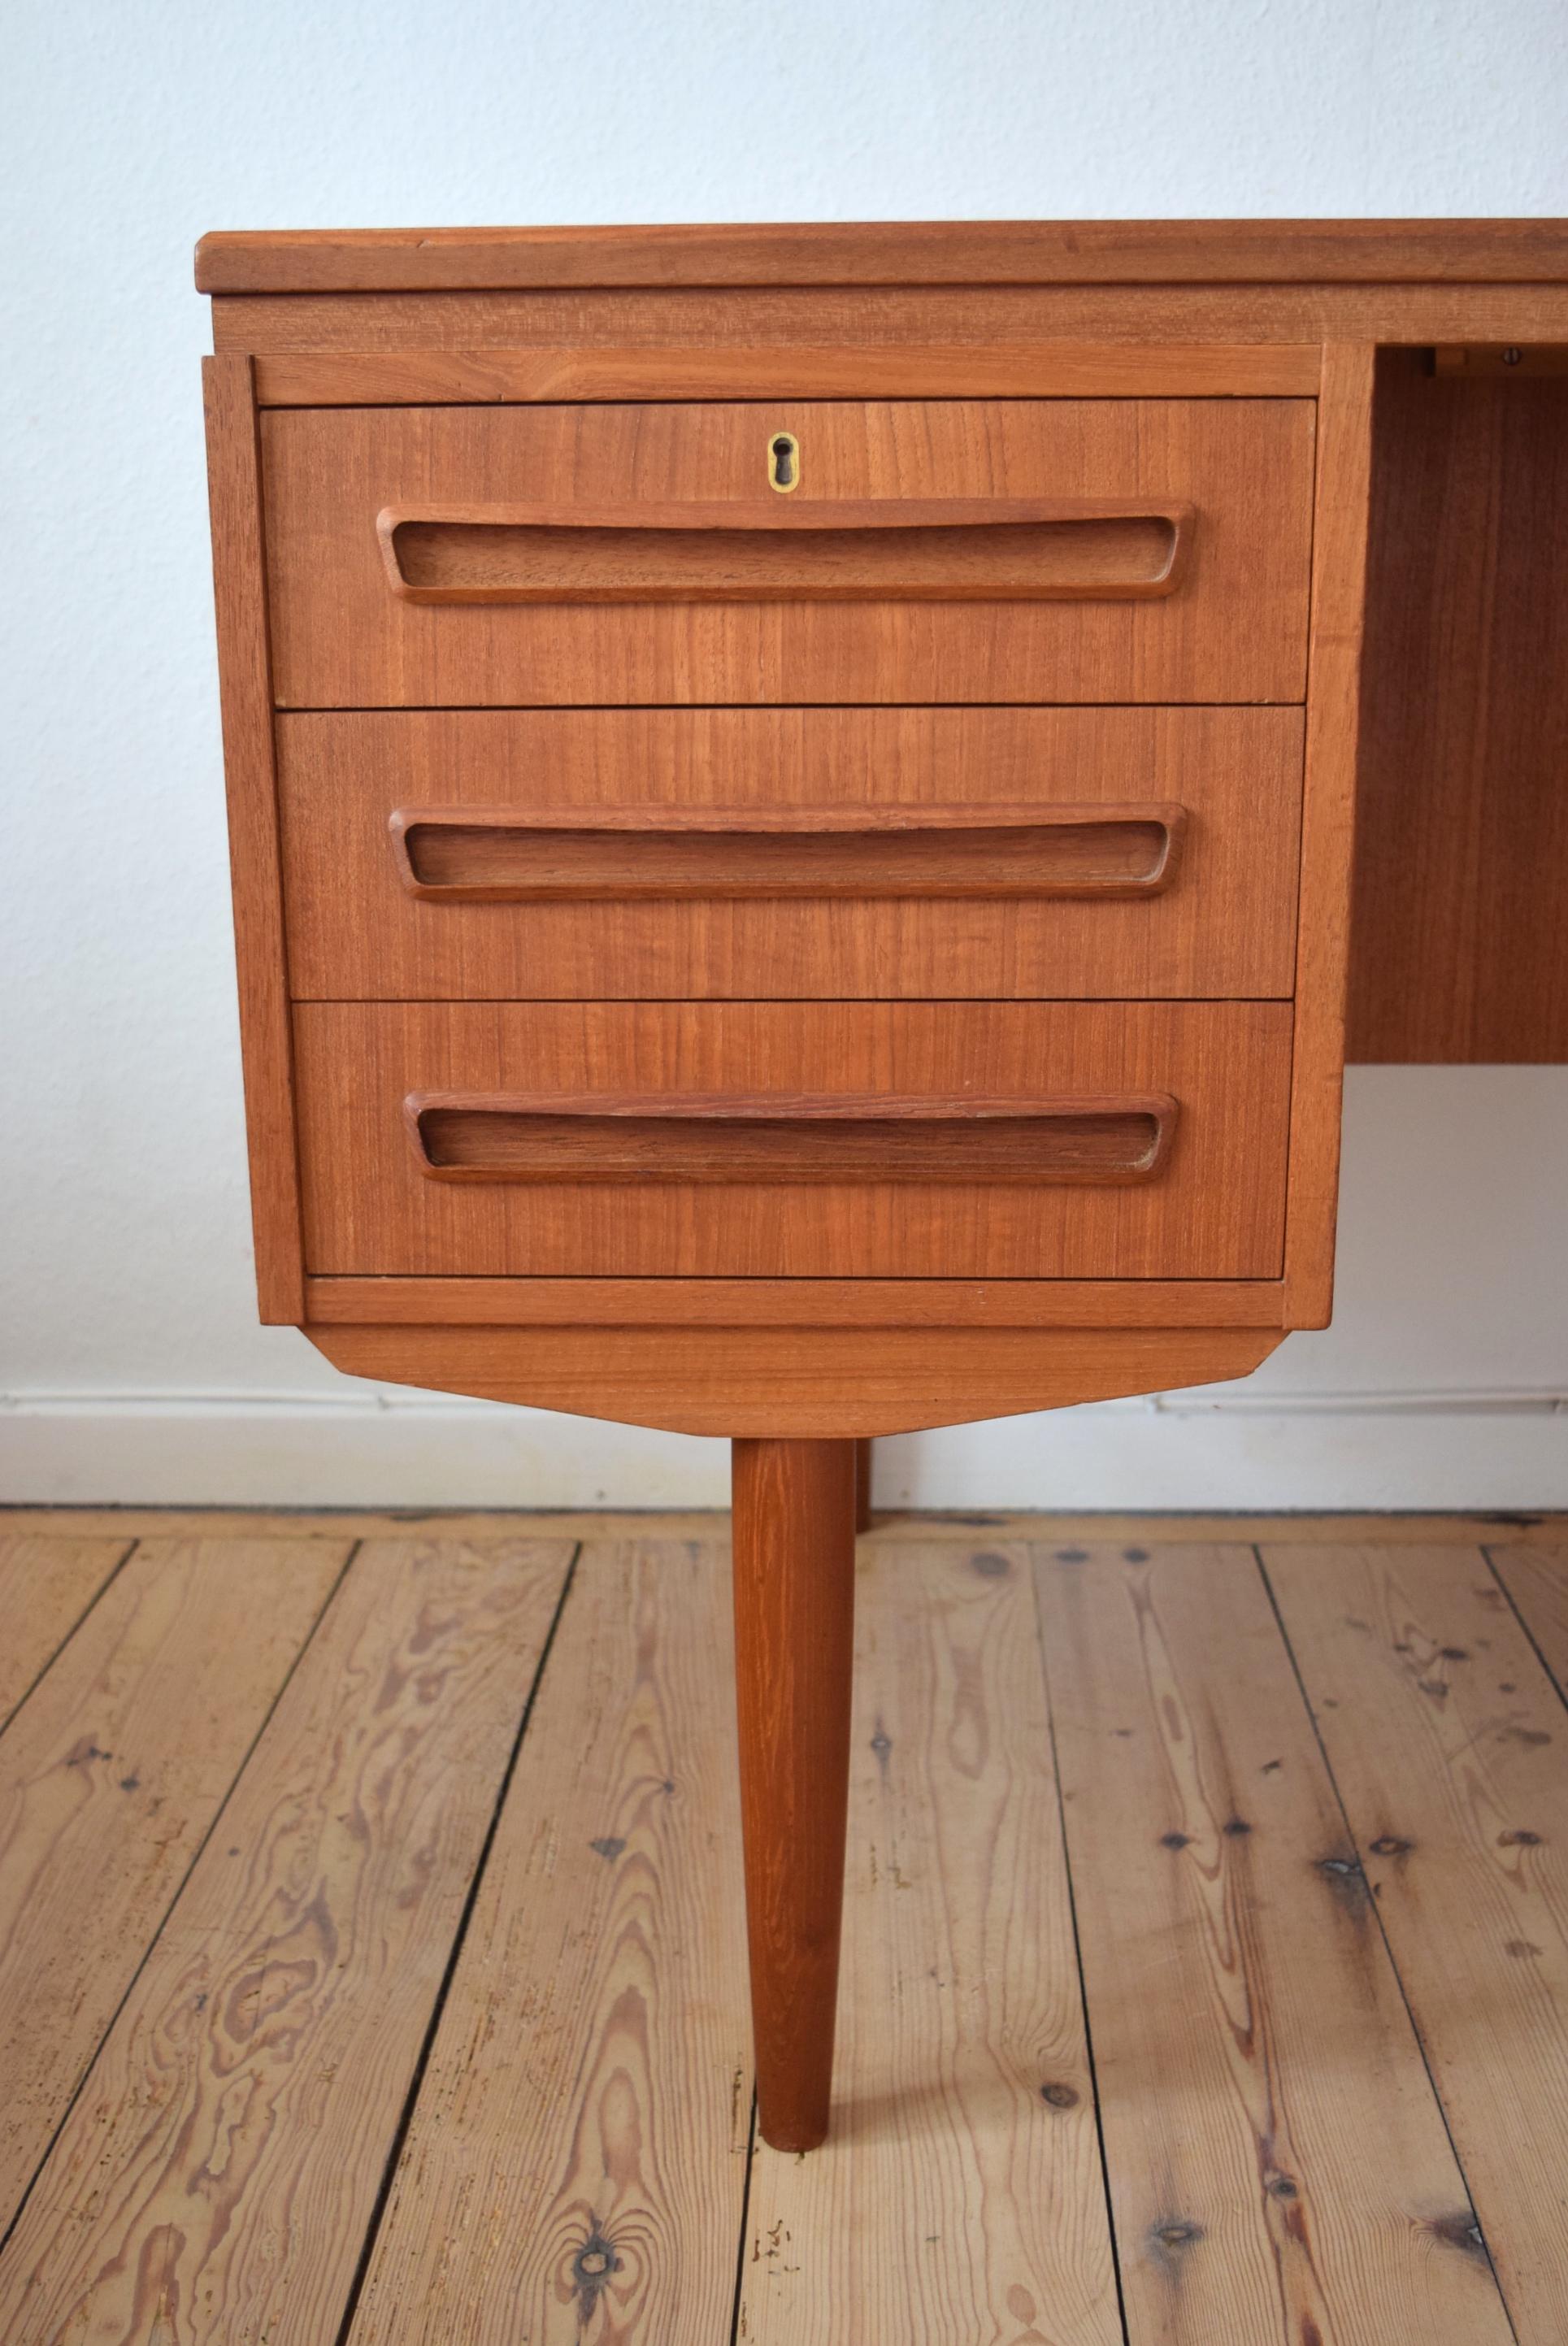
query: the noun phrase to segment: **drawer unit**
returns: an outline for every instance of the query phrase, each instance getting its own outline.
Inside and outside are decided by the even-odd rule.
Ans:
[[[1101,1279],[1268,1279],[1280,1273],[1290,1066],[1288,1005],[331,1005],[299,1006],[295,1025],[309,1268],[320,1275]]]
[[[226,346],[208,369],[214,534],[253,1195],[263,1308],[356,1375],[735,1439],[735,1603],[759,2131],[779,2149],[809,2149],[827,2128],[847,1779],[857,1438],[1238,1376],[1329,1308],[1375,366],[1355,340],[1276,342],[1279,309],[1195,230],[1157,288],[1098,281],[1117,232],[994,227],[218,239]],[[1296,316],[1322,330],[1336,288],[1304,282]]]
[[[261,439],[275,695],[283,708],[738,703],[1297,701],[1305,692],[1315,408],[1312,401],[1166,398],[279,410],[263,418]]]
[[[305,999],[1281,996],[1292,991],[1302,743],[1299,709],[859,709],[293,713],[277,723],[281,826],[293,993]]]

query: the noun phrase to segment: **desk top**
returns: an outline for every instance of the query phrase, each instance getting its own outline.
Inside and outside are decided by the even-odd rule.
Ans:
[[[213,232],[197,246],[196,286],[208,294],[375,292],[589,288],[1304,282],[1404,284],[1568,282],[1568,219],[1422,219],[867,223],[579,228],[495,228]]]

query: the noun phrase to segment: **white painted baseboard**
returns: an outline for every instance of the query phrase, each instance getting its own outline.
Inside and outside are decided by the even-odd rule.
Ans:
[[[723,1443],[430,1395],[355,1387],[340,1395],[123,1392],[19,1392],[0,1400],[0,1500],[9,1503],[326,1506],[697,1507],[728,1503],[727,1455]],[[887,1440],[878,1444],[875,1500],[881,1506],[932,1508],[1558,1509],[1568,1506],[1568,1395],[1546,1391],[1277,1393],[1239,1389],[1115,1402]]]

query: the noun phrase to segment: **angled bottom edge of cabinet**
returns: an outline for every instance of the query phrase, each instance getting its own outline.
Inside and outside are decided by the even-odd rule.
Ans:
[[[1283,1339],[1279,1328],[1115,1329],[687,1327],[558,1328],[365,1325],[307,1328],[309,1339],[338,1369],[363,1378],[703,1435],[851,1438],[906,1432],[1233,1379],[1249,1374]]]

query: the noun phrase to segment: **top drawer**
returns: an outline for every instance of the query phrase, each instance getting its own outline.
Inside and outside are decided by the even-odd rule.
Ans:
[[[275,693],[282,708],[902,702],[1295,701],[1304,697],[1315,409],[1309,400],[1053,400],[272,411],[261,423]]]

